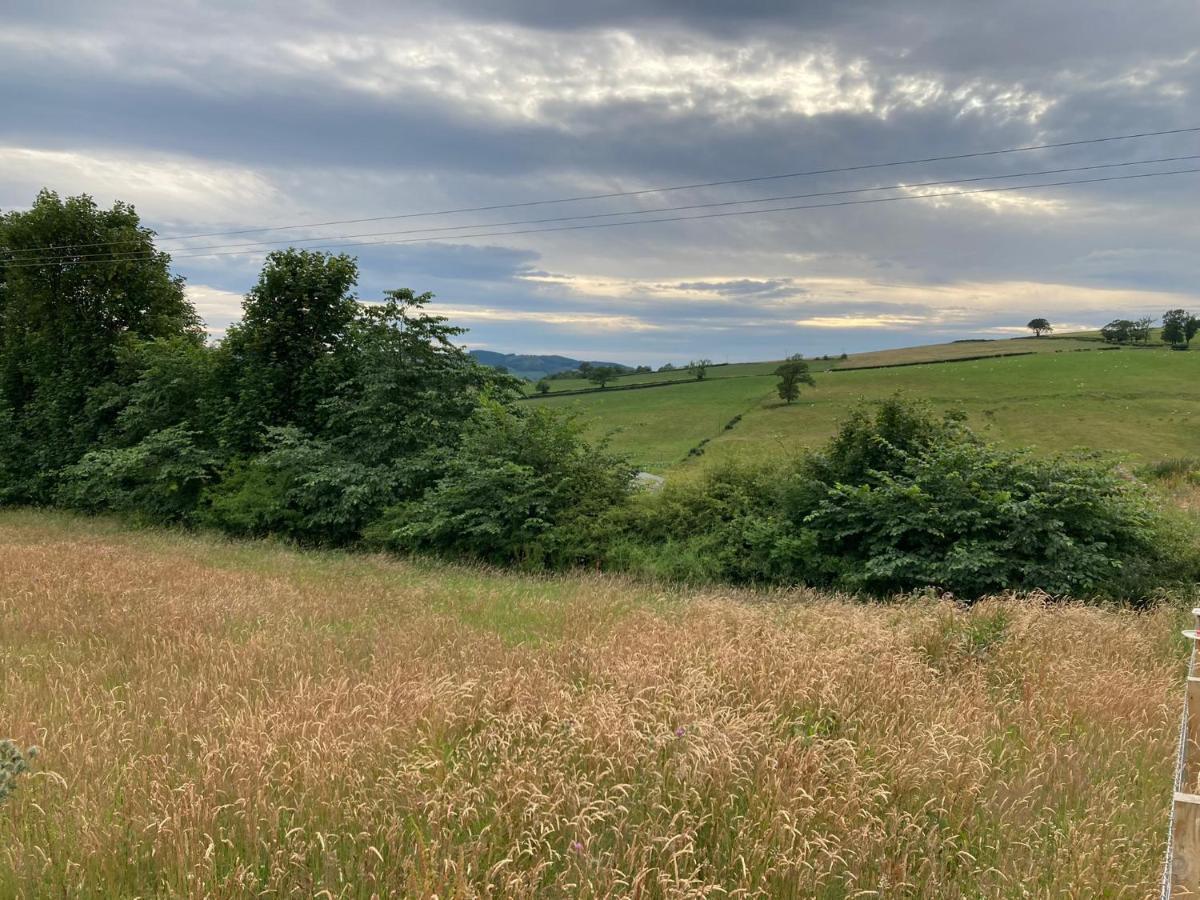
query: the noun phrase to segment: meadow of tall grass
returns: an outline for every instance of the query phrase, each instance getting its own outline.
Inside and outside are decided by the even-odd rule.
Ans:
[[[1177,636],[1184,614],[1169,602],[1143,612],[1000,598],[964,608],[939,598],[875,605],[811,593],[689,592],[600,576],[531,576],[119,528],[114,523],[41,513],[0,513],[0,736],[41,751],[0,810],[0,897],[768,896],[775,897],[1146,897],[1155,891],[1162,861],[1186,648]]]

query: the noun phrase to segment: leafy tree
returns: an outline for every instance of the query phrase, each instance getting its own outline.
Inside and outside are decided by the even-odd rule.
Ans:
[[[441,474],[441,456],[458,442],[462,429],[484,397],[507,403],[519,396],[519,380],[477,363],[453,340],[463,332],[425,309],[433,296],[405,289],[386,292],[384,302],[362,306],[343,336],[337,369],[342,379],[317,409],[323,426],[315,433],[293,426],[267,428],[262,440],[263,451],[250,459],[235,459],[221,484],[207,492],[209,524],[240,534],[281,534],[311,543],[349,543],[388,506],[420,496]]]
[[[1178,348],[1188,348],[1191,340],[1200,328],[1200,320],[1184,309],[1172,309],[1163,314],[1162,340]]]
[[[1152,316],[1145,316],[1133,321],[1130,331],[1130,336],[1131,340],[1142,343],[1148,343],[1150,338],[1151,331],[1155,320]]]
[[[597,384],[602,389],[606,387],[607,383],[613,380],[617,377],[622,374],[622,370],[614,366],[591,366],[589,365],[585,373],[585,377],[591,382]]]
[[[659,367],[658,372],[663,373],[675,371],[676,367],[672,364],[668,362]]]
[[[245,296],[242,321],[229,329],[221,347],[219,374],[230,403],[224,426],[226,443],[242,451],[256,449],[267,426],[296,425],[315,433],[321,426],[319,407],[341,381],[344,356],[341,351],[359,307],[352,292],[357,278],[357,265],[349,256],[292,249],[270,252],[256,286]]]
[[[1123,319],[1116,319],[1099,329],[1104,342],[1122,344],[1132,340],[1137,327],[1136,323]]]
[[[182,280],[168,272],[169,257],[153,249],[152,232],[142,227],[134,208],[120,202],[105,211],[86,195],[62,199],[51,191],[42,191],[29,210],[0,215],[0,419],[8,433],[0,439],[0,501],[44,502],[52,496],[58,471],[75,462],[102,437],[112,424],[103,407],[88,403],[94,391],[108,382],[118,365],[119,348],[129,339],[188,337],[201,341],[199,320],[184,295]]]
[[[800,359],[791,359],[778,367],[774,374],[779,377],[778,394],[786,403],[791,404],[799,397],[801,384],[815,385],[815,381],[810,373],[808,363]]]
[[[536,383],[535,388],[539,394],[546,394],[550,392],[551,386],[546,378],[542,378]]]
[[[705,358],[689,362],[688,369],[696,379],[701,381],[705,379],[708,368],[712,365],[712,360]]]
[[[1052,332],[1053,328],[1051,324],[1047,319],[1039,317],[1029,321],[1026,327],[1034,332],[1035,337],[1039,337],[1046,333]]]
[[[307,435],[294,426],[270,427],[264,436],[265,452],[238,461],[225,473],[221,484],[206,494],[205,522],[234,534],[252,536],[272,534],[316,544],[340,545],[357,540],[366,525],[378,517],[388,504],[396,501],[400,472],[394,467],[368,465],[351,459],[329,441]]]
[[[421,500],[400,506],[370,530],[372,536],[395,548],[468,555],[487,560],[532,562],[567,561],[580,541],[601,515],[623,501],[629,494],[633,470],[627,463],[582,440],[582,426],[543,407],[513,408],[488,400],[481,405],[465,428],[461,443],[446,457],[443,477]]]
[[[132,446],[90,450],[76,463],[64,469],[55,499],[61,504],[91,512],[120,512],[157,522],[185,522],[193,519],[203,488],[213,480],[216,470],[216,458],[197,442],[197,434],[180,425],[174,425],[154,432]]]
[[[506,403],[521,395],[520,380],[477,363],[464,349],[453,342],[464,331],[426,309],[434,296],[401,289],[386,292],[384,302],[363,305],[346,328],[342,341],[344,359],[337,365],[341,380],[318,405],[323,435],[350,458],[373,465],[398,462],[430,449],[454,443],[462,427],[485,395]]]

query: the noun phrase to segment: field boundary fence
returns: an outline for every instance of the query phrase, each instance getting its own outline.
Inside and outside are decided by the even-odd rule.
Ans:
[[[1197,671],[1197,643],[1200,639],[1200,608],[1191,610],[1196,619],[1193,629],[1182,631],[1192,644],[1180,723],[1171,811],[1160,897],[1164,900],[1187,897],[1200,898],[1200,675]]]

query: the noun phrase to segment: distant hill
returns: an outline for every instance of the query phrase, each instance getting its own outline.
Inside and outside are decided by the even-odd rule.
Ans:
[[[471,350],[470,354],[481,364],[494,367],[504,366],[511,374],[535,381],[543,377],[559,372],[577,369],[583,361],[559,355],[530,355],[502,353],[485,350]],[[617,363],[589,360],[593,366],[615,366],[623,370],[631,370],[631,368]]]

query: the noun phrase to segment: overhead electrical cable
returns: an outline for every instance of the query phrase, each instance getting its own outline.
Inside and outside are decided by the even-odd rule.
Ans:
[[[922,200],[1035,190],[1073,185],[1103,183],[1200,173],[1200,167],[1155,172],[1105,176],[1086,179],[1074,179],[1034,184],[984,188],[968,190],[837,201],[832,203],[795,205],[762,209],[713,212],[690,216],[673,216],[617,222],[595,222],[498,232],[486,231],[456,235],[455,240],[482,237],[497,237],[687,221],[693,221],[814,209],[824,209],[905,201]],[[357,242],[325,245],[316,249],[339,249],[362,246],[399,245],[427,242],[442,239],[435,236],[391,240]],[[98,264],[123,261],[134,262],[152,258],[144,255],[122,257],[115,255],[102,260],[81,260],[77,262],[56,259],[49,261],[77,265]],[[244,250],[172,256],[172,260],[221,256],[244,255]],[[5,264],[5,268],[27,267],[46,263],[17,262]]]
[[[191,256],[208,255],[206,251],[240,250],[251,253],[253,249],[284,243],[291,245],[318,243],[366,238],[453,231],[592,220],[625,216],[637,216],[801,199],[850,195],[877,191],[906,190],[938,186],[1099,170],[1200,159],[1200,153],[1180,156],[1164,157],[1006,174],[878,186],[693,204],[679,206],[488,223],[474,223],[347,235],[332,235],[294,239],[289,241],[273,240],[186,247],[171,252],[183,252]],[[81,254],[65,251],[56,255],[34,258],[14,257],[13,265],[42,265],[60,260],[74,263],[119,258],[134,258],[132,254],[91,253]],[[151,250],[137,254],[149,258]],[[460,236],[452,234],[443,236],[452,239]]]
[[[157,236],[159,241],[179,241],[199,238],[358,224],[389,220],[480,212],[600,200],[785,179],[871,170],[929,163],[991,157],[1037,151],[1200,132],[1200,126],[1140,132],[1034,145],[1029,145],[963,153],[895,160],[857,165],[743,177],[723,180],[498,204],[404,213],[318,222],[246,227],[236,229],[176,235]],[[115,240],[76,245],[77,248],[118,245],[127,241]],[[53,246],[22,248],[26,252],[60,249]]]

